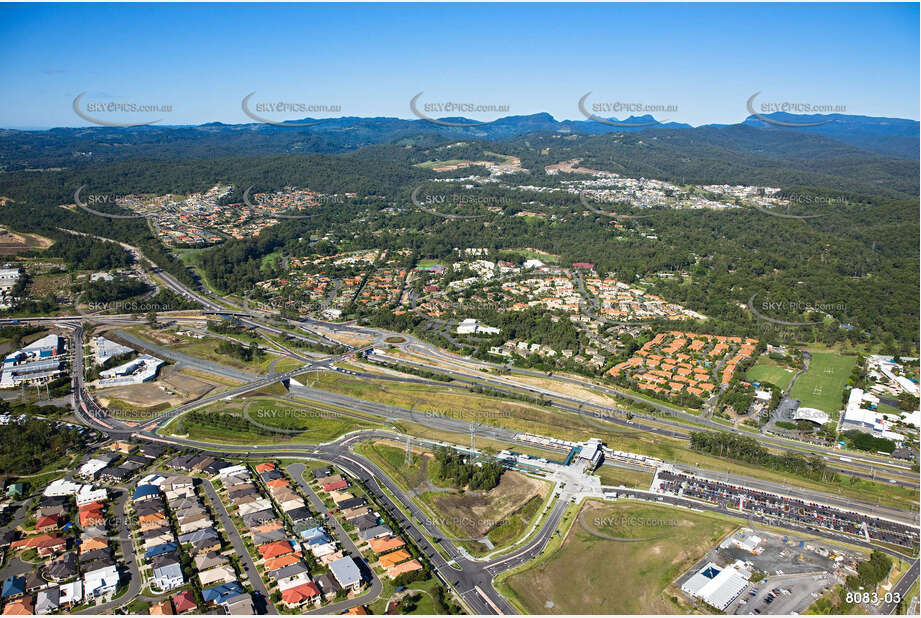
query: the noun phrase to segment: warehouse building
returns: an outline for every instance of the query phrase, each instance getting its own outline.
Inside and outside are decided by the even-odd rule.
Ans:
[[[23,384],[44,383],[63,372],[63,361],[65,349],[63,338],[55,334],[50,334],[9,355],[4,359],[0,379],[0,388],[9,388]]]
[[[682,591],[693,597],[701,600],[713,607],[721,611],[730,605],[742,592],[747,586],[751,574],[735,566],[721,567],[712,562],[708,562],[705,566],[689,578],[681,587]]]

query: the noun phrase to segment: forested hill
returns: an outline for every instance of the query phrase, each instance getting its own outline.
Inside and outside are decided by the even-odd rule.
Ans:
[[[348,152],[372,145],[387,144],[426,146],[450,140],[508,140],[535,133],[553,133],[563,138],[573,135],[652,135],[661,131],[683,133],[689,141],[731,147],[737,127],[754,128],[761,138],[798,151],[797,143],[802,136],[823,137],[830,141],[819,147],[832,150],[845,143],[865,154],[876,153],[883,156],[918,160],[918,121],[837,115],[821,127],[801,128],[780,127],[757,119],[746,120],[744,125],[713,125],[694,128],[676,123],[667,123],[644,128],[655,119],[648,117],[623,119],[629,126],[611,125],[590,120],[558,121],[547,113],[525,116],[511,116],[477,126],[444,126],[417,119],[381,118],[335,118],[309,127],[262,124],[231,124],[213,123],[196,126],[149,126],[125,128],[97,127],[61,128],[44,131],[0,130],[0,170],[45,169],[82,166],[138,158],[206,158],[279,154],[330,154]]]

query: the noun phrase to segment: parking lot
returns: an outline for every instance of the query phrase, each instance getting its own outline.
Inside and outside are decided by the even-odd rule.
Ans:
[[[726,614],[745,615],[770,615],[802,613],[822,594],[826,587],[834,586],[835,580],[833,575],[826,573],[817,575],[789,575],[769,577],[757,584],[750,585],[726,610]]]

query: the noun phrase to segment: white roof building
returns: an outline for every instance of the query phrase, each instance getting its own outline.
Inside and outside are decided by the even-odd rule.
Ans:
[[[82,581],[78,580],[69,583],[61,584],[59,588],[60,590],[60,596],[59,601],[60,605],[71,604],[79,604],[83,599],[83,586]]]
[[[124,384],[138,384],[149,380],[156,376],[157,370],[164,362],[158,358],[145,354],[117,367],[100,372],[100,379],[97,384],[101,387],[114,386]]]
[[[821,410],[815,408],[801,407],[796,410],[793,416],[793,420],[807,420],[822,425],[828,423],[830,419],[829,415]]]
[[[457,326],[456,330],[457,334],[473,334],[477,333],[492,334],[496,334],[500,332],[499,328],[486,326],[479,324],[477,320],[473,318],[466,318]]]
[[[901,422],[905,424],[910,425],[916,428],[921,428],[921,411],[915,411],[911,412],[906,412],[902,413],[901,418]]]
[[[108,465],[106,461],[99,460],[94,458],[89,460],[78,469],[77,474],[83,477],[92,477],[94,474]]]
[[[87,599],[92,599],[108,595],[112,593],[116,590],[119,580],[118,571],[116,565],[105,567],[86,573],[84,577],[84,588]]]
[[[75,495],[76,503],[78,507],[95,502],[104,502],[107,498],[107,489],[103,487],[94,490],[91,485],[84,485],[79,492]]]
[[[738,597],[748,584],[748,581],[740,571],[733,566],[721,568],[714,563],[710,562],[682,585],[682,590],[688,594],[702,600],[718,610],[723,610]]]
[[[104,364],[110,358],[132,352],[132,348],[127,347],[102,337],[95,337],[93,340],[93,346],[95,350],[95,360],[97,364]]]
[[[43,495],[47,497],[56,496],[65,496],[77,494],[84,486],[84,485],[63,479],[58,479],[49,484],[44,490]]]

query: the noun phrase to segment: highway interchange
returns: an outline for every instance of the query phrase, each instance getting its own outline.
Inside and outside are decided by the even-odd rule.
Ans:
[[[267,312],[245,311],[189,288],[145,258],[137,248],[121,243],[140,263],[150,263],[153,275],[166,287],[201,306],[204,312],[235,315],[241,322],[259,331],[342,345],[326,333],[345,334],[370,340],[373,344],[321,359],[306,358],[282,346],[287,355],[305,362],[300,368],[266,376],[237,376],[242,385],[167,411],[164,415],[134,426],[112,418],[95,402],[83,383],[83,323],[88,322],[129,325],[137,321],[134,316],[81,315],[19,320],[55,323],[72,331],[74,408],[82,421],[114,438],[132,436],[208,453],[253,458],[312,458],[333,463],[361,482],[425,553],[440,579],[458,594],[470,611],[482,614],[517,613],[514,607],[492,587],[493,577],[537,557],[557,529],[572,496],[565,491],[548,507],[538,530],[508,553],[486,560],[474,559],[444,536],[407,494],[374,463],[350,449],[358,441],[376,438],[402,439],[392,431],[367,430],[350,434],[332,442],[319,445],[228,447],[160,435],[155,431],[178,414],[311,371],[341,371],[333,363],[382,344],[386,338],[400,337],[399,349],[414,355],[414,361],[389,356],[382,360],[421,368],[450,376],[458,388],[487,383],[492,390],[545,395],[558,410],[623,427],[628,431],[643,431],[674,437],[687,437],[688,426],[670,418],[632,413],[629,421],[626,410],[587,402],[544,388],[512,383],[511,379],[481,372],[471,375],[473,364],[492,369],[500,367],[447,353],[407,335],[344,324],[308,320],[284,320],[285,329],[268,322],[279,317]],[[387,419],[420,422],[419,412],[338,395],[304,386],[297,392],[322,403],[340,406]],[[462,435],[475,431],[476,435],[509,442],[515,441],[515,431],[450,418],[425,416],[425,423]],[[853,459],[855,465],[873,469],[872,475],[904,486],[917,487],[917,475],[880,458],[869,456]],[[674,496],[663,496],[637,490],[627,490],[632,498],[656,501],[696,509],[740,515],[724,505],[709,504]],[[738,476],[750,487],[834,503],[836,497]],[[775,437],[758,439],[779,447],[827,457],[834,451]],[[621,391],[575,378],[552,376],[556,379],[619,397],[630,396]],[[919,563],[915,556],[908,574],[900,580],[895,590],[905,592],[918,575]],[[843,535],[812,527],[809,534],[841,542]],[[360,378],[383,379],[380,375],[346,371]],[[892,511],[868,504],[862,506],[892,517]],[[772,525],[797,530],[796,523],[772,521]],[[683,412],[662,405],[670,416],[681,419]],[[917,514],[900,513],[900,519],[916,522]],[[517,374],[547,377],[542,373],[515,369]],[[847,536],[846,542],[869,547],[867,542]],[[697,425],[714,425],[711,420],[692,417]],[[844,468],[846,474],[870,477],[867,473]],[[310,334],[314,339],[292,332],[294,326]],[[727,480],[727,473],[712,472],[714,479]],[[895,606],[879,608],[885,613],[894,612]],[[707,472],[694,468],[693,472],[707,477]],[[404,381],[430,382],[407,377]],[[427,358],[434,360],[431,366],[422,362]],[[840,505],[855,506],[851,500]],[[727,432],[726,426],[712,427]],[[436,541],[447,558],[435,546]]]

